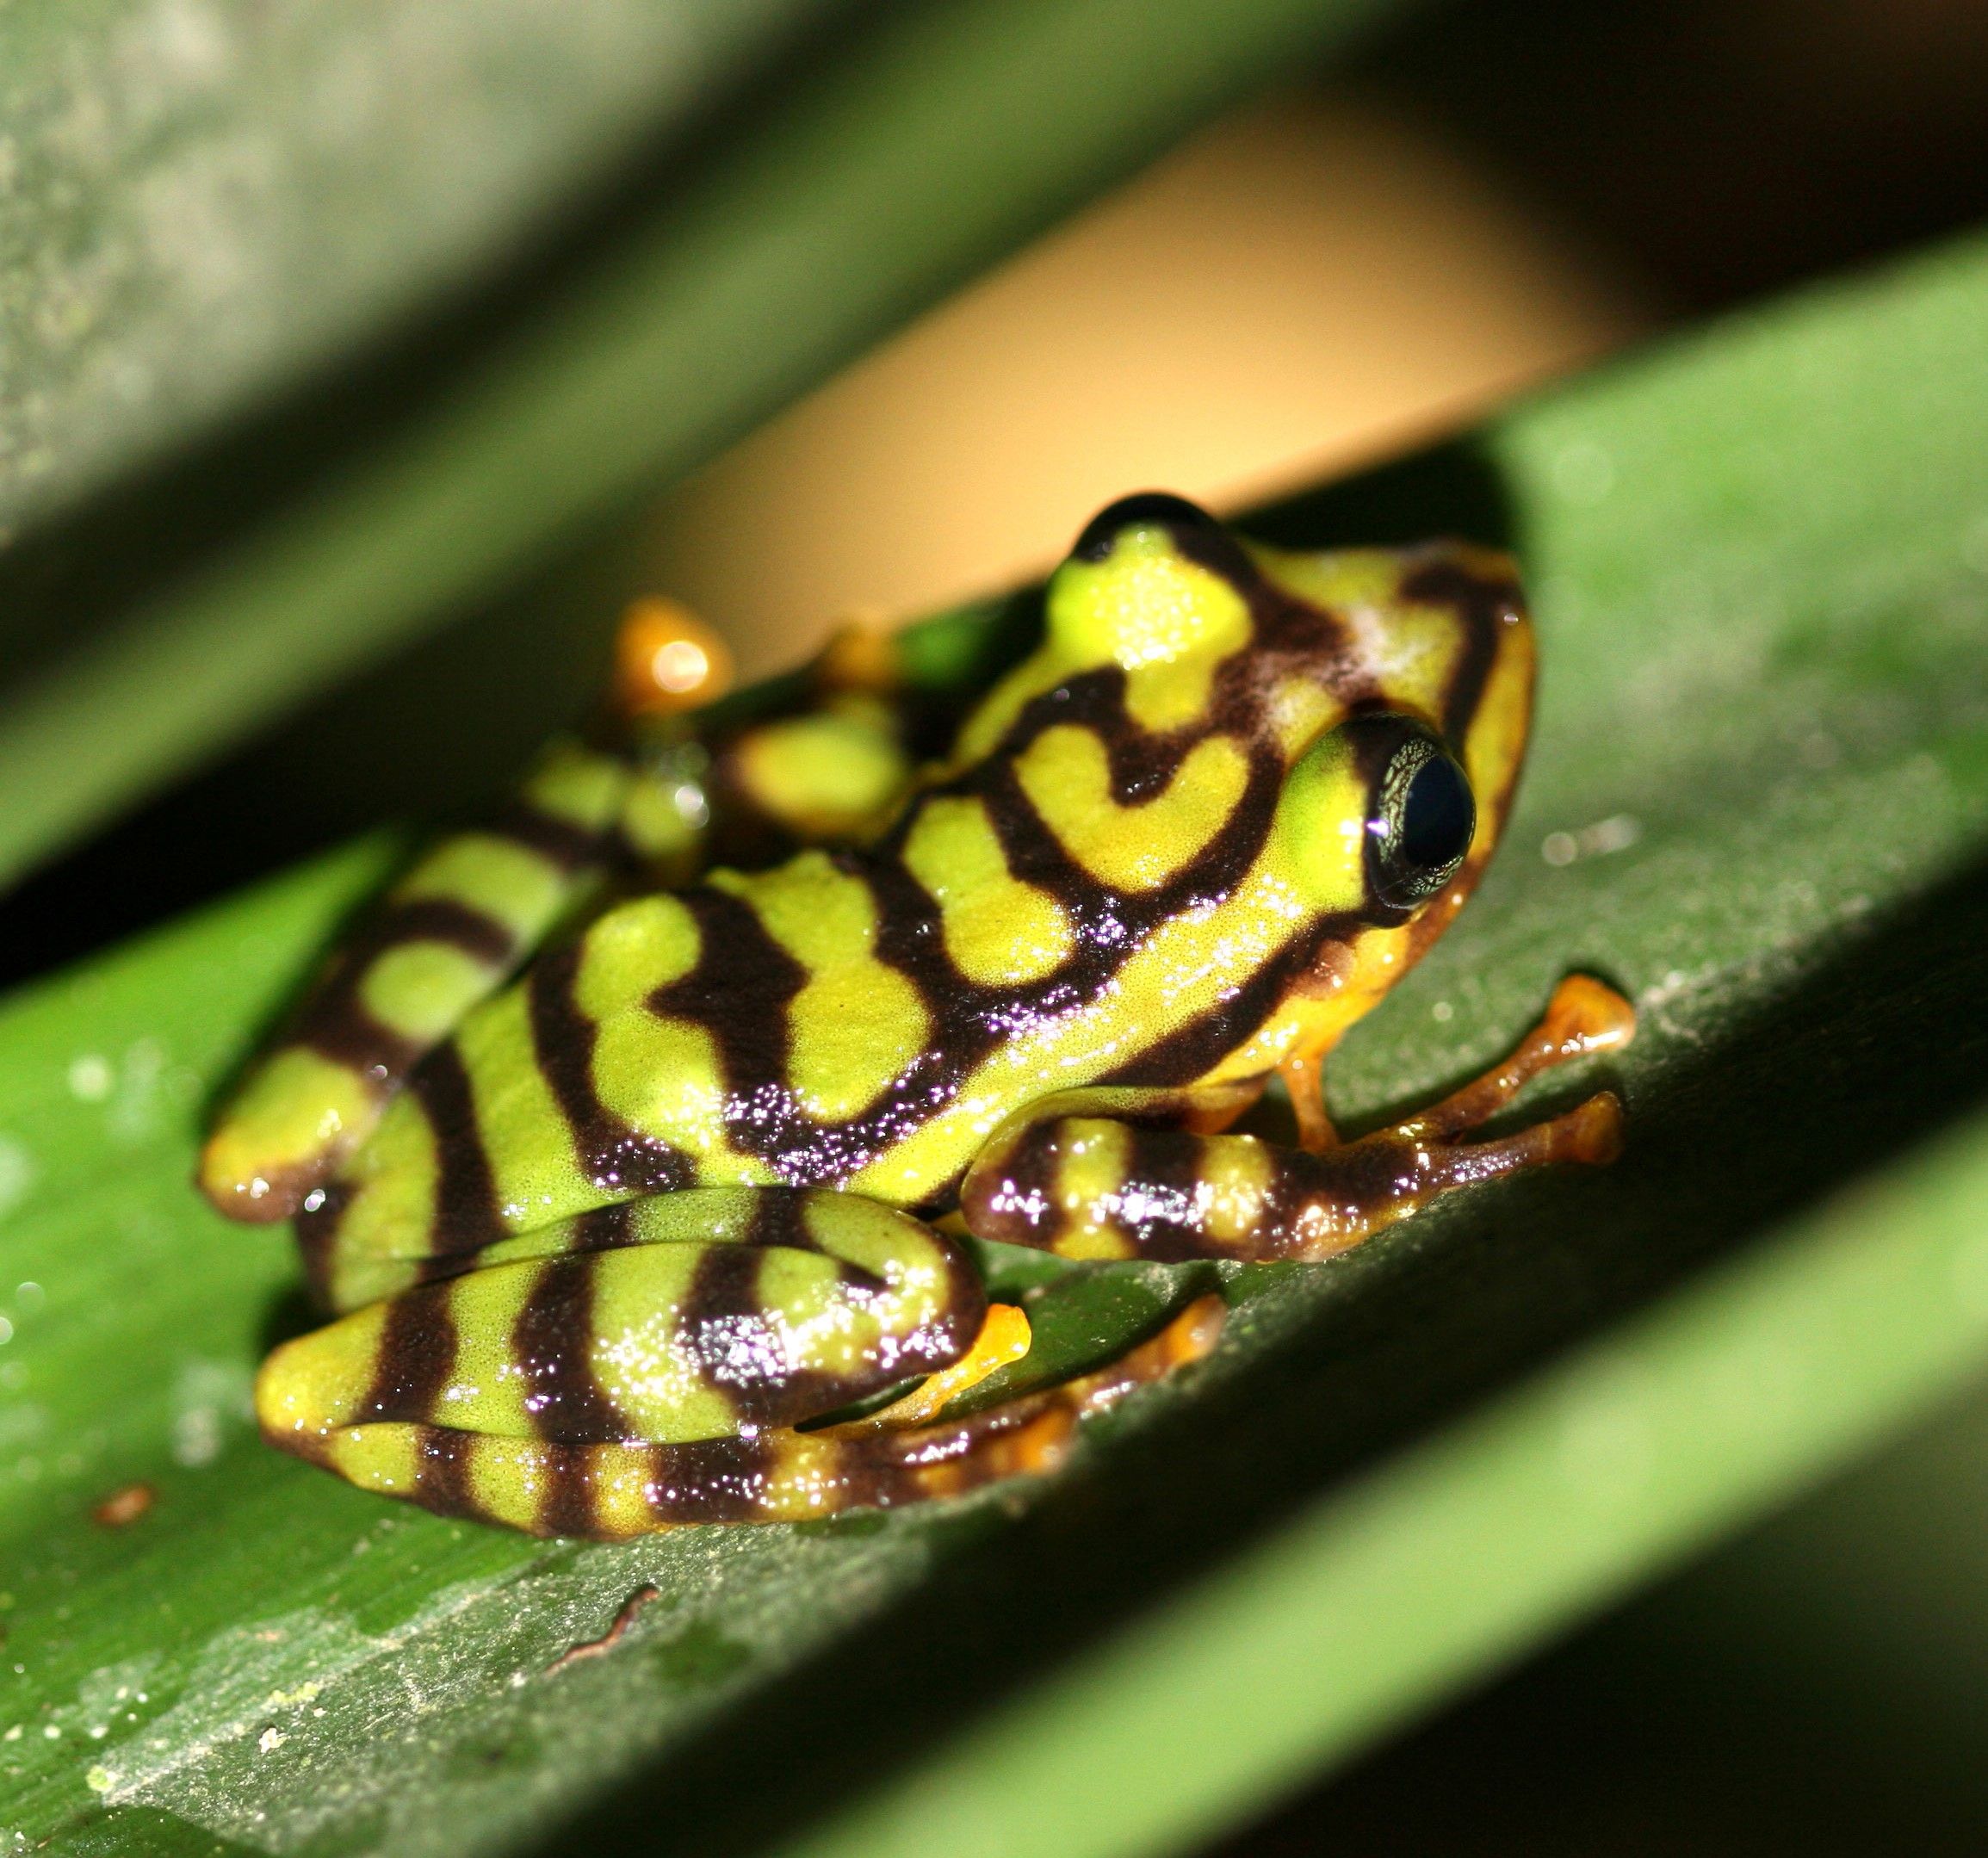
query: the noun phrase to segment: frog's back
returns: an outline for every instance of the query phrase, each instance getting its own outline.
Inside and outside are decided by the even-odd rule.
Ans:
[[[1279,825],[1297,762],[1352,711],[1416,716],[1451,744],[1477,790],[1479,833],[1453,885],[1459,901],[1496,837],[1525,736],[1532,655],[1508,561],[1458,546],[1297,557],[1254,550],[1161,503],[1091,529],[1051,585],[1045,644],[989,694],[889,833],[856,852],[808,852],[764,873],[716,872],[692,889],[622,903],[473,1016],[429,1061],[312,1219],[320,1248],[403,1258],[458,1253],[617,1200],[687,1185],[844,1185],[905,1207],[939,1208],[992,1128],[1044,1091],[1100,1081],[1173,1087],[1264,1072],[1327,1011],[1347,1019],[1367,1003],[1353,946],[1390,978],[1417,952],[1416,926],[1357,895],[1311,894],[1295,878]]]

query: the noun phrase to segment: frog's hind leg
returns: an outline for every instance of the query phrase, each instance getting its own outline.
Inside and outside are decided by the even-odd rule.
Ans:
[[[257,1380],[257,1412],[268,1440],[366,1489],[536,1533],[618,1538],[686,1522],[805,1520],[857,1506],[892,1507],[953,1495],[1059,1462],[1078,1421],[1211,1347],[1223,1318],[1219,1298],[1205,1298],[1154,1339],[1099,1373],[957,1420],[938,1416],[953,1394],[1027,1346],[1026,1319],[1006,1305],[989,1311],[978,1275],[958,1243],[907,1216],[852,1194],[723,1187],[662,1195],[567,1222],[494,1248],[480,1267],[362,1310],[274,1352]],[[919,1374],[932,1376],[915,1393],[868,1418],[811,1432],[799,1428]]]
[[[952,1365],[973,1344],[986,1316],[986,1291],[962,1246],[908,1216],[855,1195],[782,1189],[712,1188],[661,1194],[569,1219],[489,1248],[455,1275],[371,1304],[275,1351],[259,1376],[257,1406],[266,1437],[366,1485],[549,1533],[628,1533],[622,1471],[641,1463],[697,1483],[685,1504],[721,1508],[735,1502],[746,1465],[756,1465],[753,1506],[779,1505],[783,1478],[825,1476],[811,1456],[773,1441],[784,1429]],[[582,1483],[607,1507],[583,1527],[571,1506],[573,1465],[591,1467]]]
[[[707,807],[696,777],[707,759],[688,719],[662,720],[722,696],[731,673],[722,640],[673,602],[638,599],[622,618],[614,691],[585,736],[561,735],[548,745],[517,789],[486,818],[439,839],[423,852],[335,952],[276,1043],[257,1061],[219,1117],[200,1159],[200,1187],[222,1213],[248,1222],[290,1218],[376,1126],[387,1104],[421,1061],[557,930],[586,911],[618,883],[686,880],[697,867]]]
[[[1562,1115],[1490,1141],[1463,1139],[1514,1099],[1527,1081],[1561,1063],[1627,1044],[1634,1030],[1633,1009],[1618,994],[1586,976],[1563,982],[1541,1021],[1506,1061],[1434,1106],[1395,1125],[1317,1154],[1241,1135],[1202,1135],[1179,1127],[1153,1126],[1154,1108],[1128,1092],[1093,1091],[1048,1099],[996,1133],[964,1180],[961,1202],[970,1231],[985,1239],[1025,1244],[1075,1258],[1320,1260],[1348,1248],[1441,1194],[1462,1186],[1553,1162],[1607,1163],[1620,1150],[1620,1102],[1604,1090]]]
[[[424,852],[334,953],[278,1040],[255,1062],[219,1116],[201,1157],[198,1182],[210,1201],[226,1216],[258,1223],[294,1217],[370,1135],[414,1068],[549,938],[618,889],[688,883],[704,864],[715,834],[734,854],[755,845],[839,840],[883,814],[911,779],[899,715],[886,696],[899,677],[889,641],[846,632],[830,643],[810,677],[745,727],[725,729],[695,709],[722,694],[731,672],[722,641],[674,602],[641,599],[629,607],[619,635],[614,694],[585,740],[562,736],[547,749],[518,789],[487,820],[443,838]]]
[[[505,1524],[532,1533],[616,1539],[692,1523],[809,1520],[854,1508],[895,1508],[961,1495],[1006,1477],[1047,1473],[1063,1462],[1079,1421],[1208,1353],[1219,1335],[1224,1311],[1219,1297],[1202,1298],[1155,1336],[1093,1375],[959,1419],[900,1427],[889,1415],[814,1432],[780,1428],[679,1442],[584,1442],[486,1434],[423,1421],[388,1421],[349,1425],[330,1432],[302,1452],[364,1489],[410,1500],[439,1514]]]

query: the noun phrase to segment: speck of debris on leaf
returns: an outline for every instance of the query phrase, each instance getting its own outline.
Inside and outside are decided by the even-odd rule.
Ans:
[[[571,1646],[546,1668],[549,1675],[573,1663],[604,1654],[619,1642],[644,1607],[660,1596],[660,1589],[647,1582],[630,1594],[604,1634],[595,1639],[580,1642]]]
[[[114,1529],[126,1527],[137,1521],[150,1511],[158,1498],[153,1485],[141,1481],[123,1487],[102,1499],[91,1511],[92,1520],[101,1527]]]

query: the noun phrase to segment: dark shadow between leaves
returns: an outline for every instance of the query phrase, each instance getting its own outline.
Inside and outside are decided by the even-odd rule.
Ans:
[[[893,1612],[743,1701],[585,1818],[579,1840],[609,1849],[747,1853],[852,1799],[963,1726],[962,1699],[984,1707],[1238,1552],[1356,1471],[1860,1177],[1916,1146],[1988,1095],[1988,861],[1901,912],[1665,1077],[1662,1092],[1631,1103],[1631,1149],[1613,1170],[1520,1180],[1438,1209],[1321,1273],[1317,1303],[1296,1335],[1229,1381],[1217,1380],[1052,1487],[1009,1525],[996,1505],[978,1505],[941,1524],[933,1576]]]
[[[1400,547],[1441,537],[1509,549],[1516,544],[1515,514],[1499,470],[1472,440],[1465,438],[1437,445],[1250,512],[1238,520],[1249,534],[1283,548],[1312,549],[1354,547]]]
[[[279,1346],[318,1328],[326,1321],[325,1312],[317,1305],[300,1281],[287,1287],[272,1299],[263,1313],[257,1334],[258,1358],[264,1357]]]

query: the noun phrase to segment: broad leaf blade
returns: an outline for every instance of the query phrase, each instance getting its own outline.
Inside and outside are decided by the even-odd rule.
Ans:
[[[1611,1173],[1529,1180],[1449,1203],[1329,1269],[1231,1273],[1231,1333],[1207,1369],[1116,1415],[1067,1477],[946,1508],[789,1530],[697,1530],[616,1549],[536,1545],[387,1507],[261,1449],[239,1421],[239,1391],[294,1278],[277,1237],[223,1229],[185,1186],[201,1096],[371,871],[368,853],[299,876],[36,992],[0,1018],[0,1112],[9,1205],[0,1233],[7,1318],[0,1560],[17,1687],[0,1741],[10,1825],[90,1849],[449,1851],[501,1849],[588,1818],[592,1840],[735,1849],[850,1810],[824,1849],[1129,1851],[1190,1836],[1257,1783],[1297,1771],[1830,1462],[1981,1359],[1976,1152],[1700,1283],[1589,1366],[1497,1405],[1512,1377],[1886,1163],[1980,1093],[1985,1040],[1988,676],[1975,645],[1988,596],[1988,477],[1976,439],[1988,406],[1988,251],[1977,243],[1678,345],[1497,421],[1476,440],[1265,518],[1291,537],[1461,529],[1517,541],[1538,596],[1546,674],[1533,763],[1508,845],[1459,926],[1348,1045],[1336,1106],[1352,1122],[1458,1077],[1510,1039],[1569,966],[1609,973],[1640,1000],[1644,1031],[1617,1071],[1631,1098],[1631,1154]],[[1267,1531],[1266,1556],[1176,1615],[1167,1595]],[[116,1531],[88,1520],[93,1503],[137,1478],[157,1488],[151,1513]],[[611,1653],[560,1663],[647,1585],[658,1592]],[[1150,1608],[1155,1624],[1091,1659],[1093,1634]],[[1099,1322],[1146,1323],[1152,1300],[1117,1292]],[[1420,1446],[1429,1421],[1481,1399],[1483,1417]],[[1039,1665],[1066,1653],[1072,1675],[1038,1693]],[[1474,1546],[1512,1564],[1466,1580]],[[1021,1700],[973,1727],[981,1699]]]

